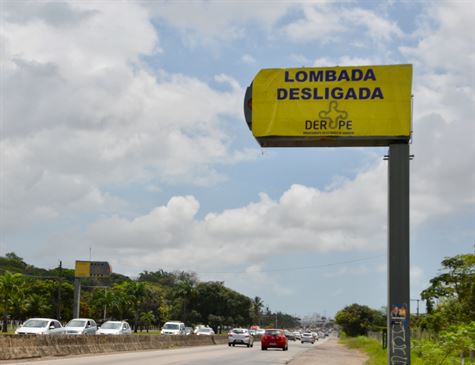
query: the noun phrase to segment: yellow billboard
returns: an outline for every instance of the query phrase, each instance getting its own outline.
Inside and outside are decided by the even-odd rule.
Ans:
[[[90,277],[90,268],[91,262],[89,261],[76,261],[75,264],[75,277],[79,278],[80,277]]]
[[[293,145],[291,141],[313,141],[308,145],[319,145],[319,140],[326,141],[326,145],[386,145],[388,141],[409,140],[411,135],[411,109],[412,65],[397,65],[309,68],[263,69],[255,77],[252,84],[252,102],[247,103],[252,110],[252,119],[251,126],[253,134],[261,144],[264,140],[282,141],[283,145]],[[279,142],[267,144],[278,146]]]

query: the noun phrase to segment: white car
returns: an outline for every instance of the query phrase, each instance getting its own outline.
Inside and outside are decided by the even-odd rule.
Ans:
[[[241,328],[233,328],[228,334],[228,346],[234,346],[238,344],[246,345],[248,347],[253,347],[254,338],[253,335],[251,335],[249,330]]]
[[[301,343],[309,342],[309,343],[313,344],[315,343],[315,339],[311,332],[304,332],[301,336]]]
[[[97,324],[93,319],[85,318],[72,319],[72,320],[68,322],[64,328],[65,334],[70,335],[95,335],[97,331]]]
[[[263,336],[265,334],[266,330],[264,329],[257,329],[256,331],[256,335],[259,336]]]
[[[198,324],[200,325],[197,325],[194,329],[193,333],[195,334],[200,330],[198,329],[203,328],[208,327],[202,324]]]
[[[30,318],[18,328],[16,329],[15,334],[25,335],[26,334],[36,334],[40,335],[47,334],[64,334],[64,329],[60,322],[54,319],[46,318]]]
[[[186,334],[185,325],[183,322],[175,321],[169,321],[164,324],[161,330],[161,334],[164,335],[184,335]]]
[[[215,335],[215,333],[212,328],[206,327],[202,327],[198,329],[198,330],[195,334],[199,336],[200,335],[204,335],[211,336]]]
[[[98,329],[96,333],[98,335],[129,335],[133,332],[132,331],[129,324],[127,322],[123,321],[108,321],[104,323]]]

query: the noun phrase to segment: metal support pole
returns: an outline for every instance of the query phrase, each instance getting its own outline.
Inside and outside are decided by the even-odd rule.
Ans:
[[[62,261],[60,261],[59,264],[59,276],[57,292],[57,309],[56,318],[61,321],[61,297],[62,277]]]
[[[73,318],[79,318],[80,316],[80,299],[81,283],[80,278],[76,277],[75,276],[74,285],[74,295],[73,314]]]
[[[389,165],[388,174],[389,182],[388,243],[388,315],[387,319],[388,335],[388,364],[410,365],[410,271],[409,246],[409,144],[390,144],[389,149]]]

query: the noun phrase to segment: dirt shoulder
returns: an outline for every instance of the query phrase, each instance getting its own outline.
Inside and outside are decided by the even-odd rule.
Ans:
[[[289,362],[288,365],[364,365],[368,358],[366,355],[356,350],[350,349],[338,343],[338,338],[332,337],[323,343],[316,343],[314,347],[311,350],[307,351],[295,359]]]

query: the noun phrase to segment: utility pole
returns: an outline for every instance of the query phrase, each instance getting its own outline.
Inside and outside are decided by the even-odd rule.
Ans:
[[[388,333],[388,364],[398,363],[399,364],[410,365],[411,361],[410,346],[410,293],[409,214],[409,162],[411,158],[408,143],[390,144],[388,157],[389,163],[389,189],[388,256],[388,317],[387,321]]]
[[[416,301],[417,305],[417,310],[416,314],[418,318],[419,316],[419,305],[420,299],[411,299],[411,301]]]
[[[59,321],[61,321],[61,297],[62,277],[62,261],[60,261],[59,264],[59,276],[57,292],[57,316],[56,316]]]
[[[79,277],[75,277],[74,282],[74,295],[73,314],[73,318],[79,318],[80,316],[80,300],[81,282],[81,278]]]

